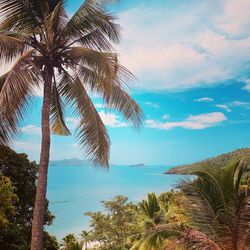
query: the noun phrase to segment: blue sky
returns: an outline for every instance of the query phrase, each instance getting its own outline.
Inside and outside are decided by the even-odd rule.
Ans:
[[[132,71],[138,78],[131,93],[144,110],[145,116],[144,128],[139,132],[134,130],[116,113],[109,114],[105,113],[100,99],[94,98],[96,106],[109,131],[112,143],[111,150],[111,162],[118,164],[128,164],[141,163],[163,165],[173,165],[191,162],[243,147],[250,147],[250,34],[250,20],[249,16],[250,2],[246,0],[210,0],[206,1],[190,0],[181,1],[166,0],[142,1],[121,0],[118,4],[109,8],[117,14],[122,28],[122,41],[120,45],[115,45],[122,63]],[[40,147],[40,125],[41,97],[37,97],[36,103],[22,128],[23,133],[19,140],[14,146],[18,151],[28,153],[31,159],[38,160]],[[72,137],[63,137],[53,136],[51,158],[56,159],[75,157],[83,158],[84,154],[80,152]],[[74,0],[67,3],[68,12],[72,14],[81,4],[80,0]],[[67,117],[68,124],[73,128],[71,117]]]

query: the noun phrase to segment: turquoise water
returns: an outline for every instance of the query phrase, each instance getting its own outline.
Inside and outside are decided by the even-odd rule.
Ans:
[[[139,201],[146,197],[148,192],[160,193],[174,188],[180,177],[176,175],[164,175],[163,173],[167,167],[154,166],[139,167],[121,166],[113,166],[107,171],[92,167],[68,166],[51,166],[49,170],[48,198],[50,202],[50,210],[56,217],[52,226],[48,226],[47,230],[60,239],[68,233],[73,233],[78,234],[83,230],[88,228],[89,217],[83,215],[88,211],[97,211],[103,209],[99,201],[108,200],[116,195],[120,194],[128,196],[130,201]]]

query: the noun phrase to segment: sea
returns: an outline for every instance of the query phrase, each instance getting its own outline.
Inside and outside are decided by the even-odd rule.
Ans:
[[[110,200],[117,195],[122,195],[127,196],[130,201],[138,202],[147,197],[147,193],[154,192],[157,194],[174,189],[179,180],[183,178],[178,175],[167,175],[163,173],[170,167],[162,166],[112,166],[107,170],[98,167],[88,166],[50,166],[49,171],[47,197],[49,201],[49,209],[55,217],[52,225],[45,229],[60,240],[66,235],[73,232],[76,236],[80,234],[82,230],[89,230],[89,218],[83,214],[86,212],[103,211],[102,201]]]

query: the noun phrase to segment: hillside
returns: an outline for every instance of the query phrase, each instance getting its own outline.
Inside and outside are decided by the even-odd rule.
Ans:
[[[244,149],[239,149],[235,151],[227,153],[222,154],[216,157],[210,158],[196,163],[185,165],[174,167],[164,173],[166,174],[189,174],[191,170],[197,169],[203,166],[208,164],[210,165],[225,166],[228,162],[232,160],[243,159],[250,162],[250,148],[242,148]]]

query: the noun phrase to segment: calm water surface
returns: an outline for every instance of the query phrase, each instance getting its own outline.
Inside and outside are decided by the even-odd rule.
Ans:
[[[145,198],[148,192],[160,193],[174,188],[180,177],[176,175],[164,175],[163,172],[168,168],[159,166],[132,167],[128,166],[113,166],[108,171],[104,171],[98,168],[91,167],[71,166],[51,166],[49,170],[48,198],[50,202],[50,210],[56,217],[52,226],[47,227],[48,231],[60,239],[68,233],[73,233],[78,234],[83,230],[88,228],[89,217],[83,215],[85,212],[103,210],[100,201],[112,199],[115,195],[121,194],[129,197],[129,200],[137,202]]]

